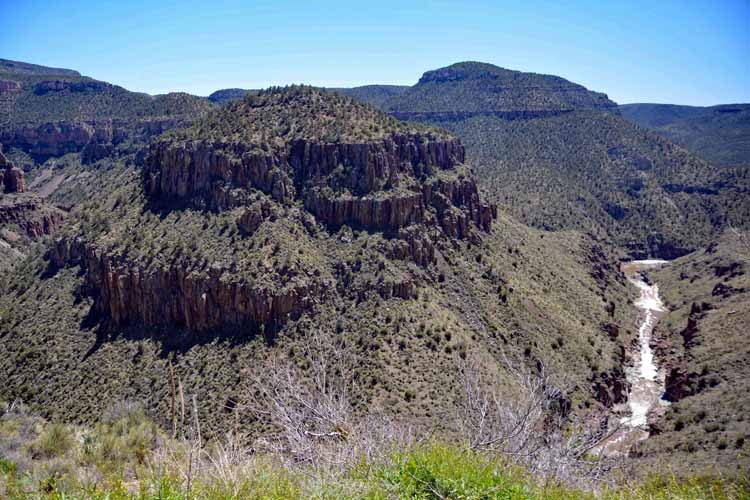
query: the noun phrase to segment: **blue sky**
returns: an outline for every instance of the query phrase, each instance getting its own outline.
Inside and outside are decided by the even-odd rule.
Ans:
[[[303,83],[326,86],[352,86],[370,83],[414,84],[423,72],[464,60],[479,60],[512,69],[559,75],[606,94],[618,102],[663,102],[700,105],[750,101],[750,0],[689,0],[541,2],[533,1],[394,2],[386,0],[363,2],[234,1],[170,2],[144,1],[70,1],[0,0],[0,57],[67,68],[138,91],[157,93],[180,90],[206,95],[216,89],[230,87],[258,88],[274,84]]]

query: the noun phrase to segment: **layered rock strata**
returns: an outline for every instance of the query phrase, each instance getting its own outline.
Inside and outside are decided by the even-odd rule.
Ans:
[[[7,128],[0,130],[0,142],[19,148],[33,155],[44,156],[55,156],[84,151],[88,148],[87,159],[105,157],[104,153],[111,154],[112,148],[128,139],[139,141],[143,141],[169,130],[190,125],[190,120],[178,118],[150,118],[139,120],[134,123],[118,120],[107,119],[78,121],[58,121]]]
[[[212,209],[221,210],[244,204],[244,191],[261,190],[283,205],[300,199],[307,210],[326,225],[337,226],[348,224],[374,230],[394,229],[426,222],[428,209],[432,208],[449,237],[468,238],[472,225],[489,232],[496,209],[480,202],[476,183],[468,176],[462,177],[465,150],[458,140],[430,141],[421,136],[394,134],[382,141],[360,144],[319,144],[301,140],[290,143],[283,153],[261,152],[243,145],[223,145],[199,141],[175,144],[168,141],[160,141],[150,147],[144,172],[145,191],[153,196],[181,199],[200,198]]]
[[[370,108],[312,89],[270,91],[261,100],[238,103],[234,108],[220,110],[189,129],[162,136],[148,147],[142,176],[143,188],[150,200],[167,210],[180,210],[182,206],[226,212],[231,210],[240,238],[252,238],[269,221],[268,231],[278,245],[288,243],[300,230],[316,234],[324,226],[333,229],[349,226],[373,232],[383,232],[382,255],[426,267],[435,261],[436,240],[481,239],[480,233],[490,231],[496,208],[482,203],[470,169],[464,166],[465,150],[460,142],[439,131],[409,128]],[[361,276],[359,266],[340,268],[321,254],[319,269],[289,272],[284,261],[275,261],[275,254],[264,254],[268,260],[261,271],[239,271],[182,256],[157,267],[128,256],[128,251],[112,253],[78,240],[62,239],[51,252],[49,258],[59,266],[75,263],[82,265],[90,289],[94,290],[96,310],[119,324],[134,322],[152,326],[174,326],[201,331],[252,324],[275,326],[314,308],[332,290],[357,298],[376,293],[384,299],[411,299],[417,296],[419,280],[425,273],[403,264],[370,268],[373,273]],[[338,140],[324,141],[320,137],[334,137],[325,126],[339,130]],[[327,123],[325,117],[336,117],[341,123]],[[339,238],[331,238],[327,244],[339,245]],[[268,131],[278,131],[278,136],[268,137]]]

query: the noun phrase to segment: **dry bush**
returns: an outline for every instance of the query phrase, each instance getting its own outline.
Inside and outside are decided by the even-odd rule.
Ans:
[[[462,392],[456,415],[458,434],[470,449],[504,456],[513,463],[523,466],[533,474],[546,480],[561,481],[589,487],[609,479],[609,473],[617,463],[614,459],[591,455],[594,447],[614,432],[601,422],[584,422],[571,417],[567,409],[567,382],[541,363],[534,371],[521,362],[512,362],[503,355],[502,363],[517,389],[513,397],[501,392],[502,382],[497,376],[490,376],[482,372],[475,356],[469,356],[466,360],[458,359]]]
[[[289,359],[278,355],[270,358],[268,362],[247,374],[248,384],[244,409],[274,430],[256,442],[257,451],[269,453],[277,457],[288,466],[307,466],[314,470],[335,472],[342,471],[357,463],[373,464],[384,458],[396,446],[404,446],[414,439],[410,427],[396,424],[381,411],[371,409],[365,417],[358,416],[354,410],[353,398],[358,392],[351,368],[357,363],[357,358],[336,336],[318,333],[309,335],[304,343],[303,356],[307,366],[304,370]]]

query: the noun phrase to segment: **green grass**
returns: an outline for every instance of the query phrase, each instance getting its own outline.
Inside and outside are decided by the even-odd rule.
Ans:
[[[750,492],[746,482],[699,478],[679,479],[672,477],[653,478],[642,484],[610,488],[595,492],[582,490],[559,484],[543,484],[524,471],[509,466],[501,459],[467,451],[456,447],[433,443],[405,452],[397,453],[384,463],[376,464],[363,463],[346,472],[326,475],[307,470],[284,468],[271,460],[257,459],[235,467],[230,475],[227,470],[209,469],[195,472],[189,485],[180,468],[172,464],[150,461],[150,466],[138,479],[127,478],[121,474],[85,475],[82,468],[42,473],[20,473],[13,465],[0,467],[0,496],[8,500],[33,499],[67,500],[154,500],[287,499],[438,500],[569,500],[577,499],[604,500],[746,500]]]

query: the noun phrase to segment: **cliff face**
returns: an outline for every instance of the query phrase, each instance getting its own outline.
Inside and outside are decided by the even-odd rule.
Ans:
[[[3,199],[0,203],[0,224],[15,224],[25,231],[26,235],[32,238],[38,238],[47,235],[53,234],[63,223],[65,219],[65,213],[57,208],[47,205],[36,197],[24,198],[22,199]]]
[[[5,93],[17,92],[21,89],[21,85],[19,82],[12,80],[0,79],[0,94]]]
[[[48,122],[37,125],[28,125],[0,130],[0,142],[22,149],[30,154],[42,156],[58,156],[72,152],[89,151],[87,159],[94,160],[102,157],[101,148],[111,148],[126,140],[145,141],[154,136],[171,129],[187,126],[189,121],[176,118],[155,118],[139,120],[135,123],[109,119],[77,121],[60,121]]]
[[[2,152],[2,148],[0,146],[0,188],[6,193],[21,193],[26,191],[23,171],[14,166],[11,162],[6,159]]]
[[[13,224],[20,228],[31,238],[37,238],[52,234],[63,224],[65,217],[65,212],[47,204],[35,195],[26,191],[23,171],[14,166],[3,154],[0,147],[0,192],[5,193],[0,199],[0,225]]]
[[[0,142],[42,158],[80,152],[89,145],[87,161],[95,161],[106,153],[94,146],[120,146],[132,154],[152,137],[172,128],[187,126],[214,106],[207,99],[182,93],[173,93],[154,96],[129,91],[119,86],[85,77],[74,71],[52,68],[44,68],[26,64],[0,60]]]
[[[450,236],[464,238],[469,235],[469,222],[488,232],[495,209],[480,202],[477,188],[473,179],[461,176],[457,167],[465,161],[465,150],[458,140],[428,141],[421,137],[395,134],[381,141],[359,144],[321,144],[303,140],[292,142],[283,154],[261,153],[236,145],[222,147],[203,142],[191,142],[175,145],[166,141],[160,141],[150,147],[144,172],[145,191],[155,197],[187,198],[200,197],[211,209],[220,210],[246,204],[247,190],[257,189],[269,195],[279,203],[288,204],[299,198],[308,210],[327,225],[336,226],[347,224],[374,230],[398,229],[407,225],[425,223],[429,207],[436,213],[440,224]],[[435,176],[441,172],[449,175]]]
[[[136,263],[125,256],[108,253],[77,238],[60,238],[50,250],[47,256],[57,267],[80,264],[86,273],[86,284],[95,290],[97,311],[119,324],[137,323],[153,326],[168,326],[196,331],[245,325],[269,325],[280,324],[310,309],[324,298],[325,290],[331,285],[310,275],[297,275],[279,287],[261,287],[227,280],[225,274],[230,270],[217,266],[202,265],[190,261],[176,262],[165,268],[154,269],[143,263]]]
[[[273,128],[259,125],[265,119],[298,131],[295,137],[274,136],[267,144],[240,139],[255,136],[246,129],[226,133],[223,127],[243,121],[239,111],[225,108],[190,129],[161,137],[148,147],[140,187],[147,201],[171,213],[189,213],[186,219],[202,221],[187,239],[194,252],[178,250],[162,257],[158,266],[143,256],[142,245],[116,249],[109,237],[104,245],[89,237],[78,239],[62,238],[49,254],[56,266],[78,264],[85,270],[87,287],[94,292],[96,311],[118,324],[134,322],[151,326],[172,326],[197,331],[264,325],[273,327],[307,312],[315,314],[316,305],[327,301],[332,293],[359,300],[374,293],[384,299],[416,297],[421,279],[428,279],[438,246],[467,238],[478,243],[482,233],[490,231],[496,208],[482,203],[460,142],[436,131],[415,132],[399,130],[399,123],[369,108],[317,90],[291,91],[280,96],[271,95],[267,110],[255,104],[242,103],[256,115],[247,127],[259,126],[264,134]],[[360,120],[350,126],[370,132],[388,126],[396,130],[323,142],[314,132],[322,120],[319,106],[329,106],[328,115]],[[360,276],[368,265],[359,257],[349,263],[332,256],[338,252],[345,254],[354,237],[347,226],[380,236],[367,276]],[[167,249],[184,229],[178,215],[173,222],[158,222],[149,232]],[[203,234],[216,219],[230,221],[231,227],[209,236]],[[118,228],[118,234],[136,234],[146,230],[129,224]],[[220,137],[205,137],[210,124],[223,130]],[[226,262],[218,259],[215,248],[224,244]],[[300,100],[293,114],[288,112],[290,99]],[[288,123],[314,116],[313,121],[296,126]],[[347,124],[334,123],[333,127],[348,129]]]
[[[419,136],[394,135],[381,141],[362,144],[323,144],[300,140],[289,144],[287,150],[281,154],[264,153],[240,144],[218,145],[198,141],[175,145],[168,141],[160,141],[150,147],[145,171],[146,191],[151,194],[182,198],[208,193],[207,198],[211,206],[218,209],[227,208],[226,200],[218,199],[210,193],[215,184],[230,184],[237,187],[258,189],[272,196],[282,204],[294,198],[296,188],[304,184],[318,184],[325,181],[338,167],[343,167],[344,175],[338,182],[338,186],[359,194],[366,194],[381,190],[387,186],[396,187],[401,176],[420,176],[430,168],[447,169],[464,162],[465,151],[457,140],[428,142]]]

